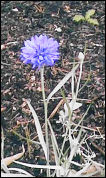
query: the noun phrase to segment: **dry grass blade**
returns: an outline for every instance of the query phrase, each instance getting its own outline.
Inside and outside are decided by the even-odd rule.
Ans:
[[[56,137],[53,130],[51,125],[49,121],[48,120],[48,124],[51,131],[51,137],[54,143],[56,150],[56,151],[59,155],[59,150],[57,142]]]
[[[30,176],[23,174],[18,173],[20,174],[16,173],[18,174],[11,173],[1,173],[1,177],[32,177],[34,176]]]
[[[49,102],[49,101],[56,92],[60,89],[61,89],[62,86],[68,81],[71,76],[72,76],[73,72],[76,72],[74,71],[78,68],[79,64],[78,64],[71,70],[72,71],[68,73],[57,85],[49,95],[47,99],[47,102]]]
[[[1,164],[5,164],[6,166],[9,165],[14,161],[22,157],[25,152],[24,146],[22,144],[23,151],[22,152],[9,157],[7,157],[1,160]]]
[[[62,170],[64,169],[60,166],[52,165],[38,165],[25,163],[17,161],[13,161],[16,163],[27,167],[33,168],[44,169],[53,169],[58,170]]]
[[[41,127],[38,117],[35,111],[28,100],[26,100],[27,103],[32,113],[35,123],[35,125],[39,139],[40,142],[42,146],[46,159],[47,159],[47,149],[46,144],[44,140],[44,138]]]
[[[28,177],[30,177],[28,176],[33,177],[30,173],[22,169],[18,168],[8,168],[8,169],[10,172],[13,171],[11,172],[15,171],[21,174],[27,175]],[[16,175],[16,174],[15,173],[15,175]]]

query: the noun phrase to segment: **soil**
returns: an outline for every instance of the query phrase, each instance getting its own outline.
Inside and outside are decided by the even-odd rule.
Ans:
[[[83,122],[84,126],[92,128],[98,128],[100,133],[96,134],[104,134],[105,130],[105,101],[105,89],[104,91],[105,83],[105,17],[105,1],[1,1],[1,45],[2,50],[1,57],[1,109],[2,113],[1,118],[2,126],[4,130],[5,140],[4,149],[5,157],[15,154],[22,150],[22,142],[24,144],[26,151],[24,156],[20,160],[24,162],[38,164],[44,164],[45,162],[41,155],[42,151],[40,147],[38,148],[31,144],[30,149],[30,155],[28,151],[28,144],[25,140],[18,137],[18,136],[12,132],[15,131],[26,138],[27,130],[32,140],[36,135],[36,130],[34,125],[33,118],[28,107],[25,103],[25,99],[30,99],[32,105],[36,111],[42,126],[44,123],[44,114],[40,78],[40,73],[36,70],[32,70],[31,65],[24,65],[20,60],[20,50],[23,45],[24,40],[28,39],[32,36],[40,34],[45,34],[56,39],[60,44],[60,61],[53,67],[45,67],[45,85],[46,97],[59,82],[72,68],[73,59],[77,57],[79,52],[84,52],[85,42],[87,46],[85,61],[83,68],[83,73],[80,86],[81,88],[91,73],[90,79],[85,87],[78,93],[78,98],[84,99],[82,110],[79,114],[79,120],[86,110],[91,102],[92,104],[87,115]],[[73,21],[73,17],[78,14],[85,15],[86,11],[90,9],[95,9],[95,15],[91,18],[95,18],[99,21],[99,26],[93,25],[86,22],[76,23]],[[92,149],[96,154],[95,160],[100,163],[104,164],[104,149],[105,145],[103,139],[92,139],[93,144],[90,143]],[[58,120],[59,115],[58,112],[50,119],[58,139],[61,134],[61,124],[56,124],[56,120]],[[55,99],[50,101],[50,103],[48,114],[49,116],[61,99],[61,92],[60,91],[55,94]],[[45,176],[45,172],[41,173],[39,169],[37,170],[26,168],[33,176]],[[65,95],[67,96],[71,96],[70,79],[64,87]],[[92,131],[88,130],[88,135],[92,135]],[[57,31],[59,27],[62,31]],[[12,166],[16,166],[13,163]]]

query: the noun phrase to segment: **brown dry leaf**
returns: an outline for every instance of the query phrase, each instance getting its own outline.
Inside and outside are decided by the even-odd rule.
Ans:
[[[20,158],[24,155],[25,151],[25,149],[23,145],[22,146],[23,151],[22,152],[9,157],[7,157],[1,160],[1,164],[6,164],[6,166],[10,165],[12,162]]]
[[[91,174],[97,171],[101,172],[101,168],[98,166],[94,164],[90,165],[92,166],[89,166],[87,170],[83,173],[84,175],[89,174]]]
[[[45,8],[39,5],[34,5],[38,12],[43,13],[45,9]]]
[[[68,13],[70,12],[70,6],[66,5],[65,4],[64,11]]]

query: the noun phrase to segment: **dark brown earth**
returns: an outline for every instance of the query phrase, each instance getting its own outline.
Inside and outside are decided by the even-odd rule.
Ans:
[[[20,138],[12,132],[15,131],[26,138],[25,129],[28,128],[31,135],[31,140],[36,134],[33,119],[28,107],[25,104],[24,99],[30,99],[32,104],[38,115],[42,126],[44,122],[44,117],[42,97],[40,82],[40,74],[37,70],[32,70],[31,66],[22,64],[19,58],[20,53],[20,49],[23,45],[23,41],[30,38],[32,36],[40,34],[45,34],[54,38],[60,43],[60,61],[52,68],[49,67],[45,69],[45,82],[46,94],[47,96],[65,75],[67,73],[72,69],[73,58],[77,57],[78,53],[84,51],[85,41],[87,45],[86,58],[83,67],[83,73],[80,87],[84,84],[90,74],[90,79],[85,87],[80,91],[79,98],[83,99],[87,99],[85,103],[83,100],[83,105],[81,113],[82,115],[86,110],[91,102],[92,104],[86,117],[83,124],[88,127],[99,129],[101,134],[104,134],[105,128],[105,122],[104,109],[105,105],[104,101],[105,97],[105,92],[104,88],[105,84],[105,22],[105,1],[36,1],[1,1],[1,43],[2,47],[1,56],[1,107],[2,113],[1,118],[2,126],[4,130],[5,138],[5,157],[18,153],[21,149],[22,143],[24,143],[26,151],[25,156],[20,160],[28,163],[45,164],[41,157],[41,148],[38,148],[31,144],[31,152],[29,156],[28,151],[28,145],[26,141]],[[86,11],[90,9],[94,9],[96,10],[94,18],[98,18],[99,26],[94,26],[84,22],[78,24],[72,21],[74,15],[79,14],[85,15]],[[94,143],[92,145],[90,142],[92,150],[97,154],[95,160],[100,163],[104,164],[104,147],[105,147],[103,139],[90,140]],[[52,125],[58,137],[61,135],[60,125],[55,124],[58,117],[58,111],[51,120]],[[48,113],[48,116],[60,101],[60,99],[56,99],[51,102]],[[68,81],[64,88],[66,96],[71,94],[70,81]],[[32,169],[26,169],[35,176],[44,176],[44,171],[41,175],[40,170],[35,171]],[[56,27],[60,27],[62,31],[61,32],[55,31]],[[61,97],[61,93],[59,92],[54,96]],[[88,130],[88,134],[90,135],[93,133]],[[16,7],[18,11],[13,11]]]

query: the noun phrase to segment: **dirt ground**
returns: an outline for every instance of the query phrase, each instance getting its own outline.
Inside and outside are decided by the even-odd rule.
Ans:
[[[73,58],[77,57],[78,53],[84,51],[85,41],[87,45],[87,48],[85,62],[83,66],[83,73],[80,87],[84,84],[90,74],[90,79],[85,87],[80,92],[78,96],[79,98],[84,99],[81,114],[79,120],[91,102],[92,104],[86,117],[83,124],[88,127],[93,128],[98,128],[100,133],[104,135],[105,129],[105,118],[104,114],[105,102],[104,104],[105,96],[105,31],[105,1],[32,1],[1,1],[1,43],[2,47],[1,56],[1,107],[2,113],[1,118],[2,126],[4,130],[5,138],[5,157],[19,152],[22,148],[22,143],[24,143],[26,151],[25,155],[21,160],[25,162],[32,163],[43,164],[44,162],[40,155],[41,153],[40,148],[35,149],[35,145],[31,145],[30,156],[28,153],[28,143],[13,133],[14,130],[23,136],[26,136],[26,127],[31,135],[31,139],[35,137],[36,135],[33,119],[28,107],[25,104],[24,99],[30,99],[32,105],[36,111],[43,126],[44,121],[43,106],[40,79],[40,74],[37,70],[32,70],[30,65],[25,65],[19,60],[20,53],[20,49],[23,45],[23,41],[28,39],[32,36],[39,34],[45,34],[54,38],[60,43],[60,61],[52,68],[49,67],[45,69],[45,88],[47,96],[59,82],[72,68]],[[86,11],[90,9],[95,9],[96,11],[94,17],[99,21],[99,26],[94,26],[86,22],[78,23],[73,22],[74,15],[79,14],[85,15]],[[100,163],[104,164],[104,149],[105,145],[103,139],[95,139],[87,142],[89,143],[96,154],[95,160]],[[52,123],[57,135],[61,134],[60,125],[55,124],[59,116],[58,111],[51,120]],[[49,108],[48,115],[50,114],[59,102],[61,99],[54,99],[51,103]],[[71,96],[70,81],[68,81],[64,88],[66,96]],[[35,172],[31,169],[28,170],[35,176],[42,176],[39,170]],[[57,98],[62,95],[59,91],[55,96]],[[88,134],[90,135],[93,133],[88,130]],[[59,27],[62,31],[57,31]]]

